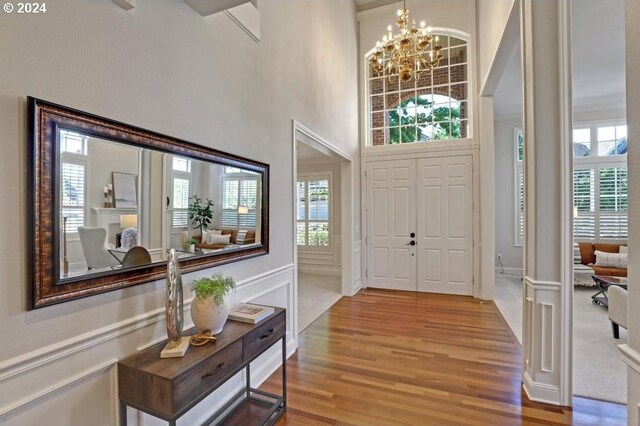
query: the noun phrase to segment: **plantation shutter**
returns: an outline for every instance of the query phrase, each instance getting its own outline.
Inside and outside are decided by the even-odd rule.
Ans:
[[[577,217],[574,217],[574,238],[577,240],[594,240],[596,236],[595,227],[595,174],[593,168],[588,168],[584,169],[578,169],[574,170],[574,206],[577,207]]]

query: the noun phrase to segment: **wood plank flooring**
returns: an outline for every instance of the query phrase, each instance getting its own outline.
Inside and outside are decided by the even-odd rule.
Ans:
[[[305,331],[300,337],[298,352],[288,360],[288,412],[279,420],[278,425],[577,425],[626,425],[626,406],[575,398],[573,410],[531,402],[521,391],[521,350],[493,303],[462,297],[406,292],[366,290],[351,298],[343,298]],[[280,373],[276,372],[263,384],[262,389],[276,393],[280,391]]]

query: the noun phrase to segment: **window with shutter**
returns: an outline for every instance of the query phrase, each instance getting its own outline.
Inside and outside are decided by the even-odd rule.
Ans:
[[[575,240],[602,241],[625,241],[627,237],[627,129],[626,125],[608,124],[596,124],[589,126],[579,126],[573,131],[574,141],[574,236]]]
[[[297,184],[297,240],[298,246],[317,247],[328,247],[330,242],[330,176],[326,175],[309,175],[299,177]]]
[[[577,126],[573,132],[574,169],[573,176],[574,226],[574,239],[581,241],[626,241],[628,232],[627,217],[628,198],[627,193],[627,129],[626,125],[595,124],[590,126]],[[524,198],[523,154],[524,140],[521,129],[515,129],[515,180],[516,186],[515,209],[515,246],[523,245]]]
[[[515,189],[515,219],[514,217],[515,228],[514,233],[515,237],[514,246],[522,246],[524,238],[524,170],[523,166],[524,154],[524,138],[522,129],[515,129],[515,151],[514,155],[515,161],[515,174],[516,182]]]

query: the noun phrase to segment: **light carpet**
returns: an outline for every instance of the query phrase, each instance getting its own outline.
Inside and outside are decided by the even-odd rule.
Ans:
[[[626,370],[624,362],[618,357],[617,345],[627,343],[627,332],[621,328],[619,340],[613,338],[606,307],[592,305],[590,296],[595,293],[596,289],[574,286],[574,325],[573,358],[574,364],[573,385],[574,395],[626,404]],[[496,274],[496,282],[495,303],[520,342],[522,342],[522,281],[518,277]]]
[[[298,333],[302,332],[342,297],[341,292],[341,277],[300,273],[298,277]]]

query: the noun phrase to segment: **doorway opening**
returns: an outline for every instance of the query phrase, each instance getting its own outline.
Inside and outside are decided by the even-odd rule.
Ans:
[[[294,240],[297,299],[297,330],[299,334],[321,316],[344,295],[350,295],[351,285],[351,246],[350,237],[351,187],[350,183],[351,161],[330,143],[295,121],[294,123]]]

